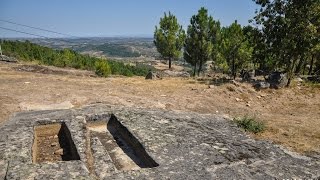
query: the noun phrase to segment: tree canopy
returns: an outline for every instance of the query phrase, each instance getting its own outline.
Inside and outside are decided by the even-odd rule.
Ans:
[[[199,10],[197,15],[193,15],[190,21],[190,25],[188,26],[187,35],[185,43],[184,56],[185,60],[194,66],[194,75],[195,75],[196,68],[198,64],[198,76],[201,71],[203,64],[207,61],[212,58],[213,45],[212,41],[216,41],[217,30],[218,29],[214,28],[215,23],[212,17],[208,15],[208,10],[203,7]]]
[[[31,43],[30,41],[21,42],[21,41],[0,41],[3,51],[4,55],[15,57],[20,60],[27,61],[32,61],[36,62],[40,64],[48,65],[60,67],[68,67],[87,70],[95,71],[97,75],[106,77],[112,74],[128,76],[138,75],[139,76],[145,76],[151,68],[151,67],[144,65],[138,64],[135,66],[127,65],[121,62],[110,60],[101,59],[80,54],[70,49],[56,50],[46,47]]]
[[[203,7],[199,10],[197,14],[192,16],[190,20],[190,24],[187,28],[187,33],[184,44],[183,54],[184,60],[193,66],[193,75],[200,74],[202,67],[206,61],[213,60],[213,70],[218,70],[223,72],[227,72],[235,78],[238,72],[243,69],[258,69],[265,75],[274,71],[281,71],[287,74],[288,81],[287,86],[289,86],[292,78],[297,74],[301,73],[305,74],[307,69],[309,74],[320,74],[320,0],[313,0],[251,0],[261,7],[251,21],[251,25],[242,27],[236,21],[229,26],[221,27],[220,21],[216,21],[208,14],[208,10]],[[156,28],[154,38],[158,51],[165,57],[178,57],[181,47],[181,43],[184,39],[184,32],[173,15],[169,12],[169,16],[165,15],[160,21],[160,28]]]
[[[160,18],[160,20],[159,27],[155,26],[154,39],[154,43],[158,51],[162,56],[164,58],[168,59],[169,61],[169,68],[171,68],[171,62],[173,59],[178,58],[181,56],[181,50],[183,46],[185,38],[185,32],[179,24],[177,19],[170,11],[168,14],[164,13],[164,17]]]
[[[230,26],[223,28],[222,29],[222,33],[221,52],[223,57],[227,63],[232,76],[235,78],[238,71],[248,65],[251,58],[252,52],[252,48],[249,43],[243,32],[241,25],[239,25],[236,20],[234,23],[233,22]]]
[[[314,57],[317,52],[316,48],[319,44],[320,18],[320,4],[319,0],[307,0],[303,1],[297,0],[276,0],[272,1],[264,0],[255,0],[256,3],[262,7],[254,18],[256,24],[260,25],[264,37],[268,55],[269,56],[274,59],[276,68],[281,68],[283,67],[287,74],[289,80],[287,85],[289,86],[294,73],[300,73],[303,68],[307,64],[309,57]]]

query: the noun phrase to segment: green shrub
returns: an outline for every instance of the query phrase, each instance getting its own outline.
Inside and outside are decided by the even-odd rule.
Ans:
[[[134,76],[132,75],[141,76],[145,76],[150,71],[148,70],[153,70],[155,69],[151,66],[142,64],[137,64],[136,66],[128,65],[127,63],[127,65],[122,62],[111,60],[108,61],[108,62],[111,68],[112,74],[128,76]]]
[[[153,70],[151,66],[146,65],[142,64],[138,64],[135,66],[127,65],[122,62],[114,61],[109,59],[108,61],[86,55],[81,54],[69,49],[57,50],[35,44],[28,41],[23,42],[19,41],[9,41],[0,39],[0,43],[2,48],[5,55],[12,56],[24,61],[35,61],[40,64],[47,65],[51,65],[59,67],[69,67],[86,70],[94,71],[97,75],[106,77],[112,74],[128,76],[145,76],[149,70]],[[112,49],[115,51],[117,49]]]
[[[265,126],[264,123],[256,121],[254,118],[251,118],[246,116],[244,117],[239,119],[235,118],[234,120],[236,123],[238,127],[242,128],[246,131],[247,131],[257,134],[255,133],[263,132],[265,130]]]
[[[111,70],[109,64],[108,65],[107,61],[99,60],[95,62],[95,73],[99,76],[107,77],[108,76],[111,74]]]
[[[306,82],[303,82],[304,85],[308,87],[309,87],[313,88],[311,89],[320,88],[320,82],[304,81]]]
[[[137,63],[136,66],[133,66],[133,73],[138,76],[145,76],[147,75],[149,71],[155,71],[155,68],[153,66],[140,63]]]

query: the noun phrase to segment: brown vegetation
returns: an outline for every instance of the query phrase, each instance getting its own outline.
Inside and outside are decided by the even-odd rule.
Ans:
[[[256,136],[259,138],[268,139],[286,146],[299,152],[320,152],[320,89],[318,88],[306,85],[297,85],[289,89],[255,91],[250,84],[244,83],[223,83],[208,87],[209,80],[203,80],[175,78],[166,78],[162,80],[154,81],[145,80],[144,77],[140,77],[124,78],[120,77],[110,78],[102,78],[90,77],[85,71],[82,76],[77,75],[83,71],[77,71],[76,76],[74,73],[66,74],[46,74],[21,71],[17,70],[20,65],[4,63],[0,62],[0,123],[6,121],[12,113],[24,110],[32,110],[53,109],[77,107],[93,103],[106,103],[114,105],[121,105],[131,107],[158,108],[169,110],[191,111],[201,113],[215,113],[234,117],[247,115],[252,116],[266,123],[267,128],[265,132]]]

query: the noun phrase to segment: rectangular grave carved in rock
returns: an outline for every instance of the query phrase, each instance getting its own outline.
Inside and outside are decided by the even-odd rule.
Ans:
[[[80,158],[75,145],[72,139],[70,132],[68,128],[64,122],[60,123],[57,123],[44,125],[34,126],[34,142],[32,147],[33,163],[50,162],[63,161],[80,160]]]
[[[115,115],[111,115],[110,119],[109,119],[101,125],[101,121],[95,125],[90,125],[92,126],[88,128],[91,130],[91,135],[99,138],[99,139],[104,146],[112,160],[115,167],[119,170],[133,170],[141,168],[152,168],[160,165],[154,161],[148,154],[143,146],[133,134],[123,125],[118,120]]]

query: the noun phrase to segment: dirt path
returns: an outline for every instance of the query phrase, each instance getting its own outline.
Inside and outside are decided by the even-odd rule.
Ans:
[[[312,87],[298,86],[291,89],[269,90],[257,92],[249,84],[241,83],[236,85],[232,84],[224,84],[210,88],[203,82],[192,79],[172,78],[168,78],[156,81],[147,81],[142,77],[122,78],[124,77],[103,78],[89,77],[93,74],[86,71],[69,70],[72,73],[55,74],[56,71],[49,71],[49,73],[44,73],[26,72],[19,69],[19,64],[0,63],[0,123],[6,121],[12,113],[24,110],[64,109],[82,106],[88,104],[100,102],[116,105],[164,109],[171,110],[193,111],[203,113],[227,114],[232,117],[245,115],[254,116],[258,119],[264,121],[267,125],[267,131],[257,137],[260,138],[269,139],[300,152],[310,152],[315,151],[320,152],[320,90]]]

